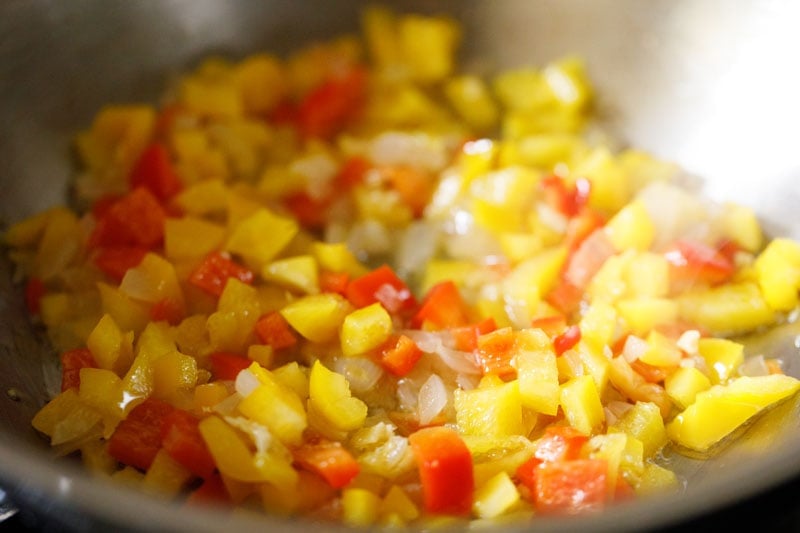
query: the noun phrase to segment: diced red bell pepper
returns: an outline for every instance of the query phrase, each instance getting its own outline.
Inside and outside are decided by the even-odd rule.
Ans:
[[[293,451],[294,460],[303,468],[319,475],[333,488],[342,488],[348,485],[358,474],[360,470],[359,464],[350,452],[342,446],[340,442],[324,440],[313,443],[305,443]]]
[[[423,491],[423,505],[426,512],[434,514],[469,515],[472,507],[475,484],[473,470],[472,457],[465,443],[454,429],[444,426],[438,426],[420,429],[409,436],[409,442],[416,460]]]
[[[605,217],[593,209],[584,206],[578,213],[569,220],[564,240],[568,250],[571,253],[578,249],[582,242],[597,229],[603,227],[606,222]]]
[[[156,322],[165,321],[172,325],[177,325],[182,321],[185,316],[185,309],[182,303],[170,298],[165,298],[156,302],[151,306],[149,314],[152,321]]]
[[[333,271],[322,270],[319,274],[319,282],[321,292],[335,293],[346,297],[347,288],[349,284],[350,278],[349,274],[345,272],[331,272]]]
[[[353,67],[342,73],[329,79],[309,93],[300,103],[297,109],[297,124],[302,135],[307,138],[311,137],[330,138],[337,133],[359,114],[366,91],[367,74],[363,68]]]
[[[80,370],[83,368],[96,368],[97,364],[91,352],[86,348],[78,348],[62,353],[60,358],[62,370],[62,375],[61,388],[62,392],[73,387],[78,388],[80,385]]]
[[[561,312],[568,315],[577,310],[583,297],[584,291],[567,280],[562,276],[558,281],[555,287],[550,291],[546,297],[546,301]]]
[[[479,322],[466,326],[454,328],[451,331],[456,349],[462,351],[471,352],[477,349],[478,345],[478,336],[489,333],[497,329],[496,323],[493,317],[489,317]]]
[[[386,166],[380,168],[380,172],[383,179],[390,184],[393,189],[397,192],[405,204],[411,208],[414,217],[420,217],[428,204],[433,191],[433,178],[427,173],[419,169],[408,166]]]
[[[569,426],[549,426],[542,437],[536,441],[536,448],[534,453],[534,457],[541,461],[548,462],[578,459],[581,455],[582,446],[588,441],[588,436]]]
[[[407,286],[388,265],[383,265],[351,281],[346,289],[346,297],[353,305],[359,308],[378,302],[390,313],[395,314],[413,311],[416,306],[416,301],[411,291]]]
[[[634,488],[627,482],[623,476],[618,475],[616,484],[614,492],[614,501],[627,501],[632,500],[636,498],[636,493]]]
[[[139,246],[151,249],[157,246],[162,242],[164,233],[165,212],[159,201],[150,190],[144,187],[138,187],[111,204],[97,221],[88,243],[90,248],[117,246]]]
[[[606,461],[601,459],[577,459],[568,461],[545,462],[538,466],[535,475],[535,484],[534,499],[536,511],[543,514],[572,515],[603,510],[608,497],[607,480],[608,466]]]
[[[630,367],[638,374],[644,378],[648,383],[662,383],[675,369],[675,367],[662,367],[648,364],[638,359],[630,363]]]
[[[581,340],[581,331],[579,325],[571,325],[563,332],[553,338],[553,345],[556,355],[559,356],[576,345]]]
[[[353,156],[346,160],[340,169],[334,181],[340,190],[348,190],[364,181],[364,177],[367,171],[371,168],[372,164],[366,158],[359,156]]]
[[[578,214],[588,201],[591,190],[591,184],[586,178],[578,178],[572,186],[568,186],[561,177],[554,175],[548,175],[541,180],[540,185],[545,202],[553,208],[568,218],[570,218]]]
[[[700,282],[714,285],[728,281],[735,273],[735,265],[731,259],[719,251],[698,241],[688,240],[678,240],[664,252],[664,256],[670,264],[670,273],[671,279],[680,283],[687,283]]]
[[[616,254],[616,250],[604,231],[596,230],[586,237],[581,243],[567,258],[562,277],[580,289],[586,288],[594,276],[600,269],[608,258]]]
[[[331,202],[331,198],[315,199],[305,192],[299,192],[286,197],[283,201],[284,205],[290,210],[296,220],[305,228],[312,230],[318,230],[324,227],[327,221],[327,217],[326,212]]]
[[[108,211],[121,197],[120,195],[112,194],[105,194],[96,199],[93,203],[91,209],[92,214],[96,220],[102,218]]]
[[[44,283],[39,277],[30,277],[26,284],[24,293],[26,306],[30,314],[34,315],[38,315],[40,311],[40,305],[42,297],[46,294],[46,288]]]
[[[244,283],[248,284],[252,284],[254,277],[254,273],[247,268],[233,261],[229,254],[222,252],[212,252],[204,258],[204,259],[189,276],[189,282],[209,294],[213,296],[219,297],[222,293],[229,278],[235,278]]]
[[[129,176],[129,182],[131,189],[145,187],[157,198],[162,202],[166,202],[182,189],[182,183],[174,168],[167,148],[159,143],[154,143],[146,147],[135,164]]]
[[[116,282],[120,282],[128,270],[138,266],[148,251],[147,247],[122,245],[98,248],[93,257],[94,264],[104,273]]]
[[[191,414],[184,410],[176,408],[164,417],[161,424],[161,438],[162,446],[170,457],[199,477],[206,479],[212,476],[216,469],[214,460],[208,449],[198,428],[199,421]]]
[[[293,332],[291,327],[279,312],[275,311],[261,316],[256,323],[255,328],[256,333],[262,343],[272,346],[273,349],[278,350],[294,346],[297,342],[297,337]]]
[[[197,504],[202,505],[208,505],[213,504],[226,506],[231,503],[231,499],[220,475],[215,474],[203,480],[200,486],[189,494],[186,500],[187,504],[193,505]]]
[[[121,421],[108,441],[108,453],[121,463],[143,470],[147,470],[162,446],[161,430],[164,419],[176,409],[169,404],[153,398],[148,398],[132,409],[125,419]]]
[[[412,327],[421,327],[425,322],[433,326],[440,329],[460,327],[470,324],[469,311],[457,287],[453,281],[447,280],[434,285],[425,296],[419,309],[412,320]]]
[[[247,368],[252,364],[251,360],[240,355],[226,352],[216,352],[210,355],[211,371],[214,378],[218,380],[235,380],[239,372]]]
[[[423,354],[422,351],[412,339],[405,335],[394,335],[386,342],[381,350],[380,357],[380,362],[385,369],[396,376],[401,377],[407,375],[414,367]]]
[[[477,346],[476,359],[484,374],[494,374],[500,376],[516,375],[516,369],[512,364],[516,352],[515,347],[515,334],[511,327],[505,327],[482,335],[477,338]]]

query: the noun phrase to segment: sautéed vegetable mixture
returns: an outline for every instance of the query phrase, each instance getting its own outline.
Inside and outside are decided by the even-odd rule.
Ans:
[[[675,166],[636,149],[621,148],[596,125],[592,87],[582,61],[574,57],[492,73],[471,73],[454,63],[462,32],[453,20],[372,7],[363,13],[361,34],[309,45],[284,58],[262,52],[236,61],[211,57],[169,85],[160,104],[114,104],[103,107],[74,143],[81,164],[72,207],[55,207],[11,226],[3,237],[25,288],[26,303],[61,356],[62,387],[31,421],[60,455],[78,455],[89,471],[188,504],[208,503],[364,525],[407,525],[466,519],[485,521],[598,511],[620,501],[681,488],[681,480],[658,461],[664,447],[700,456],[714,452],[741,424],[800,389],[770,354],[747,357],[735,337],[789,321],[799,302],[800,245],[787,239],[765,240],[754,212],[745,206],[715,203],[684,187],[685,177]]]

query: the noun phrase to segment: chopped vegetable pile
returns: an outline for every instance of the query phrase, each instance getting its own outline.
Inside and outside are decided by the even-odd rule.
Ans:
[[[780,359],[746,352],[736,337],[789,321],[799,303],[800,245],[787,239],[765,240],[755,214],[745,206],[715,203],[683,187],[679,168],[637,150],[618,148],[593,119],[593,92],[583,63],[575,57],[491,74],[472,74],[454,64],[462,30],[449,18],[395,13],[381,6],[364,11],[361,34],[310,45],[285,58],[258,53],[236,62],[212,57],[167,89],[162,104],[107,105],[75,140],[82,170],[75,183],[76,208],[55,207],[11,226],[3,237],[25,287],[27,305],[61,355],[62,389],[31,421],[61,455],[78,455],[90,471],[189,504],[215,503],[361,525],[406,525],[453,519],[491,520],[599,511],[621,500],[679,489],[682,480],[657,460],[665,447],[685,453],[712,454],[742,423],[800,390],[800,381],[783,373]]]

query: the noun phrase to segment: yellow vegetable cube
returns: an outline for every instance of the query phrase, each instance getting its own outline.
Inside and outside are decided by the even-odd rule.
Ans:
[[[678,444],[696,451],[705,452],[759,412],[773,404],[796,394],[800,388],[800,381],[792,377],[780,374],[753,377],[739,377],[723,385],[716,385],[705,391],[698,393],[694,402],[667,425],[667,431],[670,438]]]
[[[717,384],[724,383],[733,376],[744,362],[744,345],[727,339],[717,338],[702,338],[698,340],[698,350],[700,354],[704,359],[708,368],[712,384]]]
[[[451,73],[454,67],[454,53],[460,39],[460,32],[456,22],[443,17],[427,17],[415,15],[405,15],[399,21],[398,30],[399,44],[405,64],[409,67],[412,77],[416,80],[423,83],[430,83],[442,80]]]
[[[201,384],[195,387],[193,395],[194,399],[194,409],[201,413],[209,412],[216,405],[229,396],[229,393],[224,384],[217,382]]]
[[[157,398],[172,399],[179,390],[189,391],[197,384],[198,374],[197,362],[193,357],[173,351],[164,354],[157,358],[152,364],[153,388],[153,395]]]
[[[694,402],[697,394],[710,388],[712,384],[710,379],[702,372],[694,367],[683,367],[677,369],[665,379],[664,385],[667,395],[683,410]]]
[[[236,66],[234,74],[236,84],[238,88],[244,108],[249,113],[261,114],[270,112],[287,93],[285,73],[282,65],[278,59],[266,54],[256,54],[246,58]]]
[[[517,336],[518,350],[516,354],[516,361],[520,399],[523,405],[538,412],[548,415],[555,415],[558,409],[560,396],[559,375],[555,353],[552,347],[552,343],[545,333],[540,330],[521,330]]]
[[[342,519],[344,523],[351,526],[364,527],[372,525],[377,519],[379,515],[381,504],[381,500],[379,496],[370,490],[359,488],[350,488],[342,491]]]
[[[170,455],[162,448],[157,453],[150,467],[147,471],[142,482],[142,487],[146,492],[164,497],[170,497],[178,495],[182,489],[193,477],[192,472],[170,457]]]
[[[653,463],[646,463],[643,471],[634,488],[637,494],[643,496],[679,489],[680,484],[676,475],[673,471]]]
[[[520,500],[520,494],[512,480],[506,472],[500,472],[476,490],[473,503],[473,512],[480,518],[493,518],[502,515],[517,504]]]
[[[498,109],[485,82],[477,76],[466,75],[452,78],[446,84],[443,91],[451,104],[463,119],[474,128],[478,130],[486,130],[494,126],[498,119]]]
[[[608,432],[623,432],[635,438],[643,444],[643,458],[652,458],[667,442],[667,435],[659,407],[655,403],[639,401],[610,427]]]
[[[674,323],[679,316],[680,308],[679,304],[674,300],[666,298],[643,297],[620,300],[615,304],[621,318],[626,322],[633,334],[642,335],[660,325]]]
[[[673,340],[654,330],[649,333],[646,341],[648,346],[644,353],[640,355],[639,359],[643,362],[651,365],[664,367],[677,366],[680,362],[682,357],[682,353]]]
[[[647,250],[653,243],[655,236],[656,228],[644,204],[638,199],[625,206],[610,219],[604,228],[607,237],[618,251],[633,249],[638,250]]]
[[[286,305],[280,312],[290,325],[304,337],[314,342],[323,343],[331,341],[335,339],[344,320],[351,309],[349,302],[339,295],[332,293],[322,293],[322,294],[306,296]]]
[[[114,321],[122,331],[131,331],[135,333],[141,332],[148,323],[150,319],[148,305],[134,300],[117,288],[102,282],[98,282],[97,287],[100,295],[102,311],[112,317]]]
[[[757,285],[749,282],[722,285],[714,288],[691,291],[683,294],[678,298],[680,318],[703,327],[715,334],[742,334],[760,327],[774,323],[776,316],[774,311],[768,304]]]
[[[345,356],[352,356],[366,353],[382,345],[387,340],[393,329],[393,325],[391,317],[381,304],[377,302],[368,306],[349,313],[344,319],[340,334],[342,351]]]
[[[181,103],[188,109],[200,115],[210,117],[235,117],[242,114],[243,107],[237,87],[232,83],[219,82],[208,80],[195,76],[182,81],[179,97]]]
[[[620,476],[636,479],[641,473],[644,467],[643,445],[641,441],[627,433],[620,432],[593,436],[586,445],[589,450],[589,457],[593,459],[604,459],[608,465],[607,484],[607,492],[612,499]]]
[[[453,398],[458,428],[461,433],[467,435],[481,435],[493,437],[499,437],[525,434],[522,417],[520,390],[517,380],[490,387],[469,390],[455,389]]]
[[[382,500],[380,510],[380,517],[386,517],[392,515],[396,515],[405,523],[411,522],[420,516],[420,512],[416,505],[401,487],[397,485],[392,485]]]
[[[256,362],[250,366],[250,371],[256,375],[261,384],[239,402],[237,409],[245,416],[268,427],[274,435],[287,445],[299,445],[302,441],[302,435],[308,424],[305,409],[300,397],[291,389],[281,383],[267,370],[260,367]]]
[[[306,366],[301,366],[296,362],[291,362],[273,370],[272,373],[277,381],[288,387],[296,393],[298,397],[304,400],[308,398],[309,394],[309,370]]]
[[[800,244],[785,238],[779,238],[770,242],[757,258],[755,264],[756,274],[759,286],[768,305],[773,309],[780,311],[788,311],[798,306],[798,291],[800,287]]]
[[[309,412],[312,406],[321,417],[322,421],[330,425],[333,429],[346,432],[359,428],[363,425],[367,414],[367,404],[351,395],[349,384],[343,376],[328,369],[317,360],[312,368],[309,380]]]
[[[235,224],[225,246],[227,251],[241,256],[252,268],[261,269],[288,245],[298,232],[299,228],[296,221],[276,214],[264,208],[259,208],[252,214]]]
[[[628,294],[632,297],[665,297],[669,292],[669,264],[664,255],[651,252],[641,252],[636,254],[626,266],[625,278]]]
[[[571,380],[561,386],[560,403],[566,418],[571,426],[585,434],[590,435],[601,426],[605,419],[605,415],[595,381],[590,375],[584,375]]]
[[[743,205],[731,203],[726,203],[720,218],[720,223],[726,236],[734,241],[747,251],[754,253],[761,248],[763,240],[763,236],[760,224],[756,215],[752,208]]]
[[[152,304],[163,301],[169,301],[182,308],[184,304],[183,293],[176,274],[173,264],[156,254],[149,251],[137,266],[128,270],[122,280],[119,287],[120,291],[132,299]]]
[[[104,314],[86,340],[86,344],[99,368],[111,370],[121,374],[128,370],[133,358],[133,332],[123,333],[110,314]]]
[[[174,199],[175,203],[186,213],[190,215],[200,216],[215,213],[220,213],[225,211],[228,205],[227,194],[228,196],[228,189],[224,182],[220,179],[208,179],[192,185],[181,191]]]
[[[303,255],[274,261],[266,265],[261,271],[262,276],[265,280],[272,281],[286,288],[308,294],[315,294],[319,292],[318,273],[317,263],[311,255]]]
[[[226,231],[224,226],[191,216],[185,216],[180,218],[167,218],[164,227],[164,245],[166,257],[172,262],[190,259],[198,259],[219,248],[224,240]]]
[[[311,246],[311,251],[318,263],[320,269],[335,272],[343,272],[347,273],[352,277],[359,277],[367,272],[366,267],[362,265],[351,251],[347,247],[346,243],[337,243],[315,242]]]

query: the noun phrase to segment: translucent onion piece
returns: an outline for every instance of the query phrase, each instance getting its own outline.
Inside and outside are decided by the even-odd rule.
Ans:
[[[417,407],[419,386],[412,380],[405,378],[398,380],[397,387],[397,395],[401,410],[406,411],[414,411]]]
[[[383,374],[382,368],[370,360],[362,357],[340,357],[334,363],[334,370],[345,377],[349,383],[352,391],[358,393],[366,392],[374,387]]]
[[[622,351],[622,355],[628,363],[632,363],[641,357],[647,350],[649,346],[645,340],[633,335],[629,335],[626,340]]]
[[[162,290],[163,281],[155,280],[139,268],[132,268],[127,271],[122,280],[120,286],[120,291],[133,299],[145,302],[155,302],[159,300],[163,297]]]
[[[236,409],[238,405],[242,398],[238,393],[234,393],[225,399],[213,406],[212,410],[217,413],[221,415],[226,416],[236,413]]]
[[[249,396],[252,391],[257,388],[260,384],[259,380],[253,373],[246,369],[240,371],[235,380],[235,391],[243,398]]]
[[[417,407],[419,420],[422,425],[426,425],[439,415],[447,404],[448,398],[446,387],[439,376],[432,374],[420,388]]]
[[[699,330],[687,330],[680,336],[676,343],[677,347],[684,351],[686,354],[693,355],[698,355],[698,342],[701,336]]]
[[[268,428],[263,425],[243,417],[224,416],[224,420],[233,427],[240,430],[249,436],[256,448],[256,454],[266,454],[269,450],[273,442],[272,436]]]
[[[417,330],[406,330],[405,334],[415,341],[418,347],[425,352],[438,356],[446,365],[457,373],[471,375],[481,373],[479,369],[472,353],[460,351],[450,348],[445,345],[445,334],[438,332],[429,332]]]
[[[432,171],[441,170],[447,163],[447,156],[445,143],[441,139],[422,133],[389,132],[380,135],[373,140],[370,153],[371,158],[377,165],[408,165]]]
[[[759,354],[755,356],[748,357],[739,368],[739,374],[743,376],[755,377],[760,376],[764,376],[770,374],[769,368],[763,355]]]
[[[413,222],[405,231],[398,246],[395,263],[397,272],[400,276],[405,277],[424,270],[426,264],[436,251],[439,243],[439,235],[436,228],[431,224],[423,222]]]

